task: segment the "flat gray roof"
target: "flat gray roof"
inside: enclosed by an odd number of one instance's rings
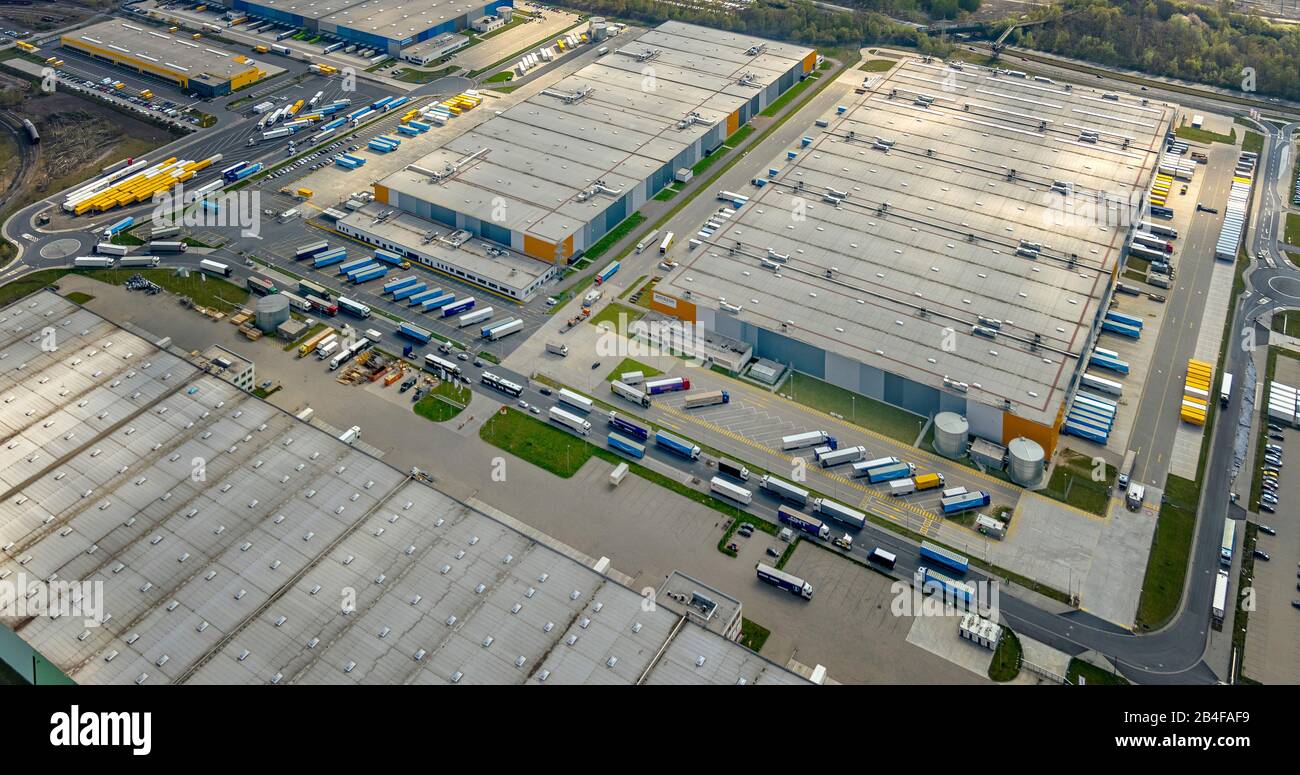
[[[379,183],[397,192],[557,244],[574,233],[663,166],[755,95],[755,86],[736,83],[747,73],[753,73],[756,86],[765,87],[800,61],[812,50],[676,22],[667,22],[458,137]],[[446,181],[430,182],[430,176],[413,168],[437,171],[482,149],[485,153]],[[679,128],[679,122],[696,112],[704,121]],[[646,88],[646,68],[652,68],[654,88]],[[587,96],[570,102],[563,97],[588,90]],[[598,180],[610,193],[592,191]],[[654,52],[654,57],[639,62],[638,56]],[[495,219],[504,210],[505,222]]]
[[[323,22],[395,40],[403,40],[444,23],[482,10],[487,4],[487,0],[422,0],[416,4],[405,0],[363,0],[317,18]]]
[[[545,545],[248,394],[48,291],[0,309],[0,426],[8,442],[0,452],[0,577],[103,582],[105,622],[88,628],[80,616],[6,618],[3,622],[78,683],[534,683],[806,683],[802,678],[689,622],[662,607],[645,612],[640,594],[593,570],[563,546]],[[58,351],[44,351],[40,331],[56,330]],[[340,606],[344,589],[355,590],[355,608],[345,616]]]
[[[482,239],[474,238],[457,248],[436,240],[427,240],[430,235],[447,236],[456,230],[377,203],[371,203],[353,212],[338,222],[381,239],[419,251],[451,265],[507,288],[522,292],[540,277],[554,269],[554,265],[516,253],[497,245],[492,245],[499,255],[489,255]],[[376,218],[379,214],[386,211],[394,213],[382,221]]]
[[[777,171],[764,188],[744,187],[749,200],[709,236],[680,235],[673,256],[681,262],[656,288],[770,330],[928,385],[942,387],[945,379],[969,384],[968,396],[996,406],[1009,398],[1014,414],[1052,425],[1119,258],[1129,218],[1123,206],[1148,187],[1174,107],[1126,95],[1111,101],[1092,89],[1023,79],[968,65],[962,70],[910,58],[862,94],[846,96],[843,115],[832,109],[825,127],[809,127],[807,147],[797,144],[767,165]],[[971,333],[980,316],[1002,323],[996,340]],[[1016,255],[1022,239],[1043,246],[1037,259]],[[1072,200],[1050,190],[1054,181],[1068,182],[1076,192]],[[1080,141],[1084,129],[1100,132],[1100,143]],[[762,262],[773,256],[789,258],[775,270]],[[1108,223],[1106,197],[1120,203]],[[1098,218],[1086,207],[1102,196]],[[893,146],[887,151],[875,146],[877,136]],[[929,108],[917,103],[921,95],[934,98]],[[1035,334],[1042,336],[1038,350],[1029,345]],[[701,247],[688,249],[690,238],[701,239]],[[824,198],[845,195],[838,205]]]
[[[296,15],[306,19],[318,20],[352,6],[360,4],[363,0],[249,0],[250,6],[250,13],[257,14],[260,7],[275,10],[282,13]]]
[[[162,32],[148,25],[139,25],[117,20],[104,22],[63,34],[60,39],[64,42],[75,41],[99,48],[116,56],[133,57],[155,66],[163,67],[193,79],[223,82],[256,66],[268,75],[282,72],[283,68],[224,49],[221,45],[205,39],[193,40],[179,35]],[[244,62],[236,61],[235,57],[244,57]]]

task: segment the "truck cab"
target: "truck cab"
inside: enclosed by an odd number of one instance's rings
[[[1145,496],[1145,486],[1139,483],[1132,483],[1128,489],[1126,497],[1126,507],[1131,511],[1137,511],[1141,509]]]
[[[834,545],[843,549],[851,551],[853,542],[853,537],[846,533],[844,535],[834,538],[833,541]]]

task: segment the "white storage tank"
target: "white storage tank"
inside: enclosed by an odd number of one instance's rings
[[[964,417],[953,412],[941,412],[934,417],[934,448],[938,453],[950,458],[962,458],[966,453],[967,440],[969,435],[969,423]]]
[[[1011,440],[1007,447],[1009,463],[1008,470],[1013,481],[1022,486],[1031,487],[1038,484],[1043,474],[1045,457],[1043,448],[1036,442],[1024,437],[1018,437]]]
[[[257,298],[255,305],[255,323],[257,328],[266,334],[273,334],[280,325],[290,319],[290,306],[287,298],[277,293]]]
[[[604,17],[593,17],[590,19],[589,34],[589,40],[594,43],[605,40],[608,36],[608,29],[606,21]]]

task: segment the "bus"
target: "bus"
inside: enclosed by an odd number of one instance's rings
[[[461,373],[461,369],[459,365],[452,361],[447,360],[432,354],[425,354],[425,368],[431,371],[440,371],[453,376],[459,377]]]
[[[660,255],[666,255],[674,239],[674,235],[672,232],[668,232],[661,243],[659,249]]]
[[[224,277],[230,277],[232,274],[232,268],[228,265],[207,259],[204,259],[199,262],[199,269],[204,272]]]
[[[339,309],[337,305],[323,298],[313,295],[307,295],[306,300],[312,309],[322,314],[327,314],[332,316],[337,314]]]
[[[969,564],[968,558],[924,540],[920,546],[920,555],[922,559],[929,560],[944,566],[959,573],[964,573],[968,570]]]
[[[370,316],[371,312],[369,307],[360,303],[340,296],[337,303],[339,309],[347,313],[360,318],[366,318]]]
[[[523,387],[490,372],[484,371],[481,378],[481,383],[489,387],[507,394],[513,397],[517,397],[523,393]]]
[[[562,403],[566,404],[585,413],[590,412],[594,405],[593,400],[562,387],[558,392],[558,400]]]
[[[1234,551],[1236,526],[1236,521],[1230,518],[1225,518],[1220,550],[1220,561],[1222,565],[1230,567],[1232,563]]]

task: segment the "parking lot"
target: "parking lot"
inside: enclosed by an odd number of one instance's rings
[[[1269,557],[1266,562],[1257,552],[1254,564],[1253,588],[1256,594],[1256,610],[1250,614],[1243,674],[1267,684],[1300,684],[1300,661],[1297,657],[1297,645],[1300,641],[1300,611],[1291,602],[1300,599],[1300,531],[1295,522],[1297,512],[1294,504],[1300,501],[1300,483],[1282,473],[1288,463],[1295,464],[1286,454],[1294,455],[1300,447],[1300,432],[1290,429],[1270,433],[1283,438],[1269,438],[1268,443],[1282,447],[1282,466],[1264,465],[1279,471],[1276,488],[1267,488],[1265,492],[1273,492],[1278,501],[1275,513],[1259,513],[1256,549]]]

